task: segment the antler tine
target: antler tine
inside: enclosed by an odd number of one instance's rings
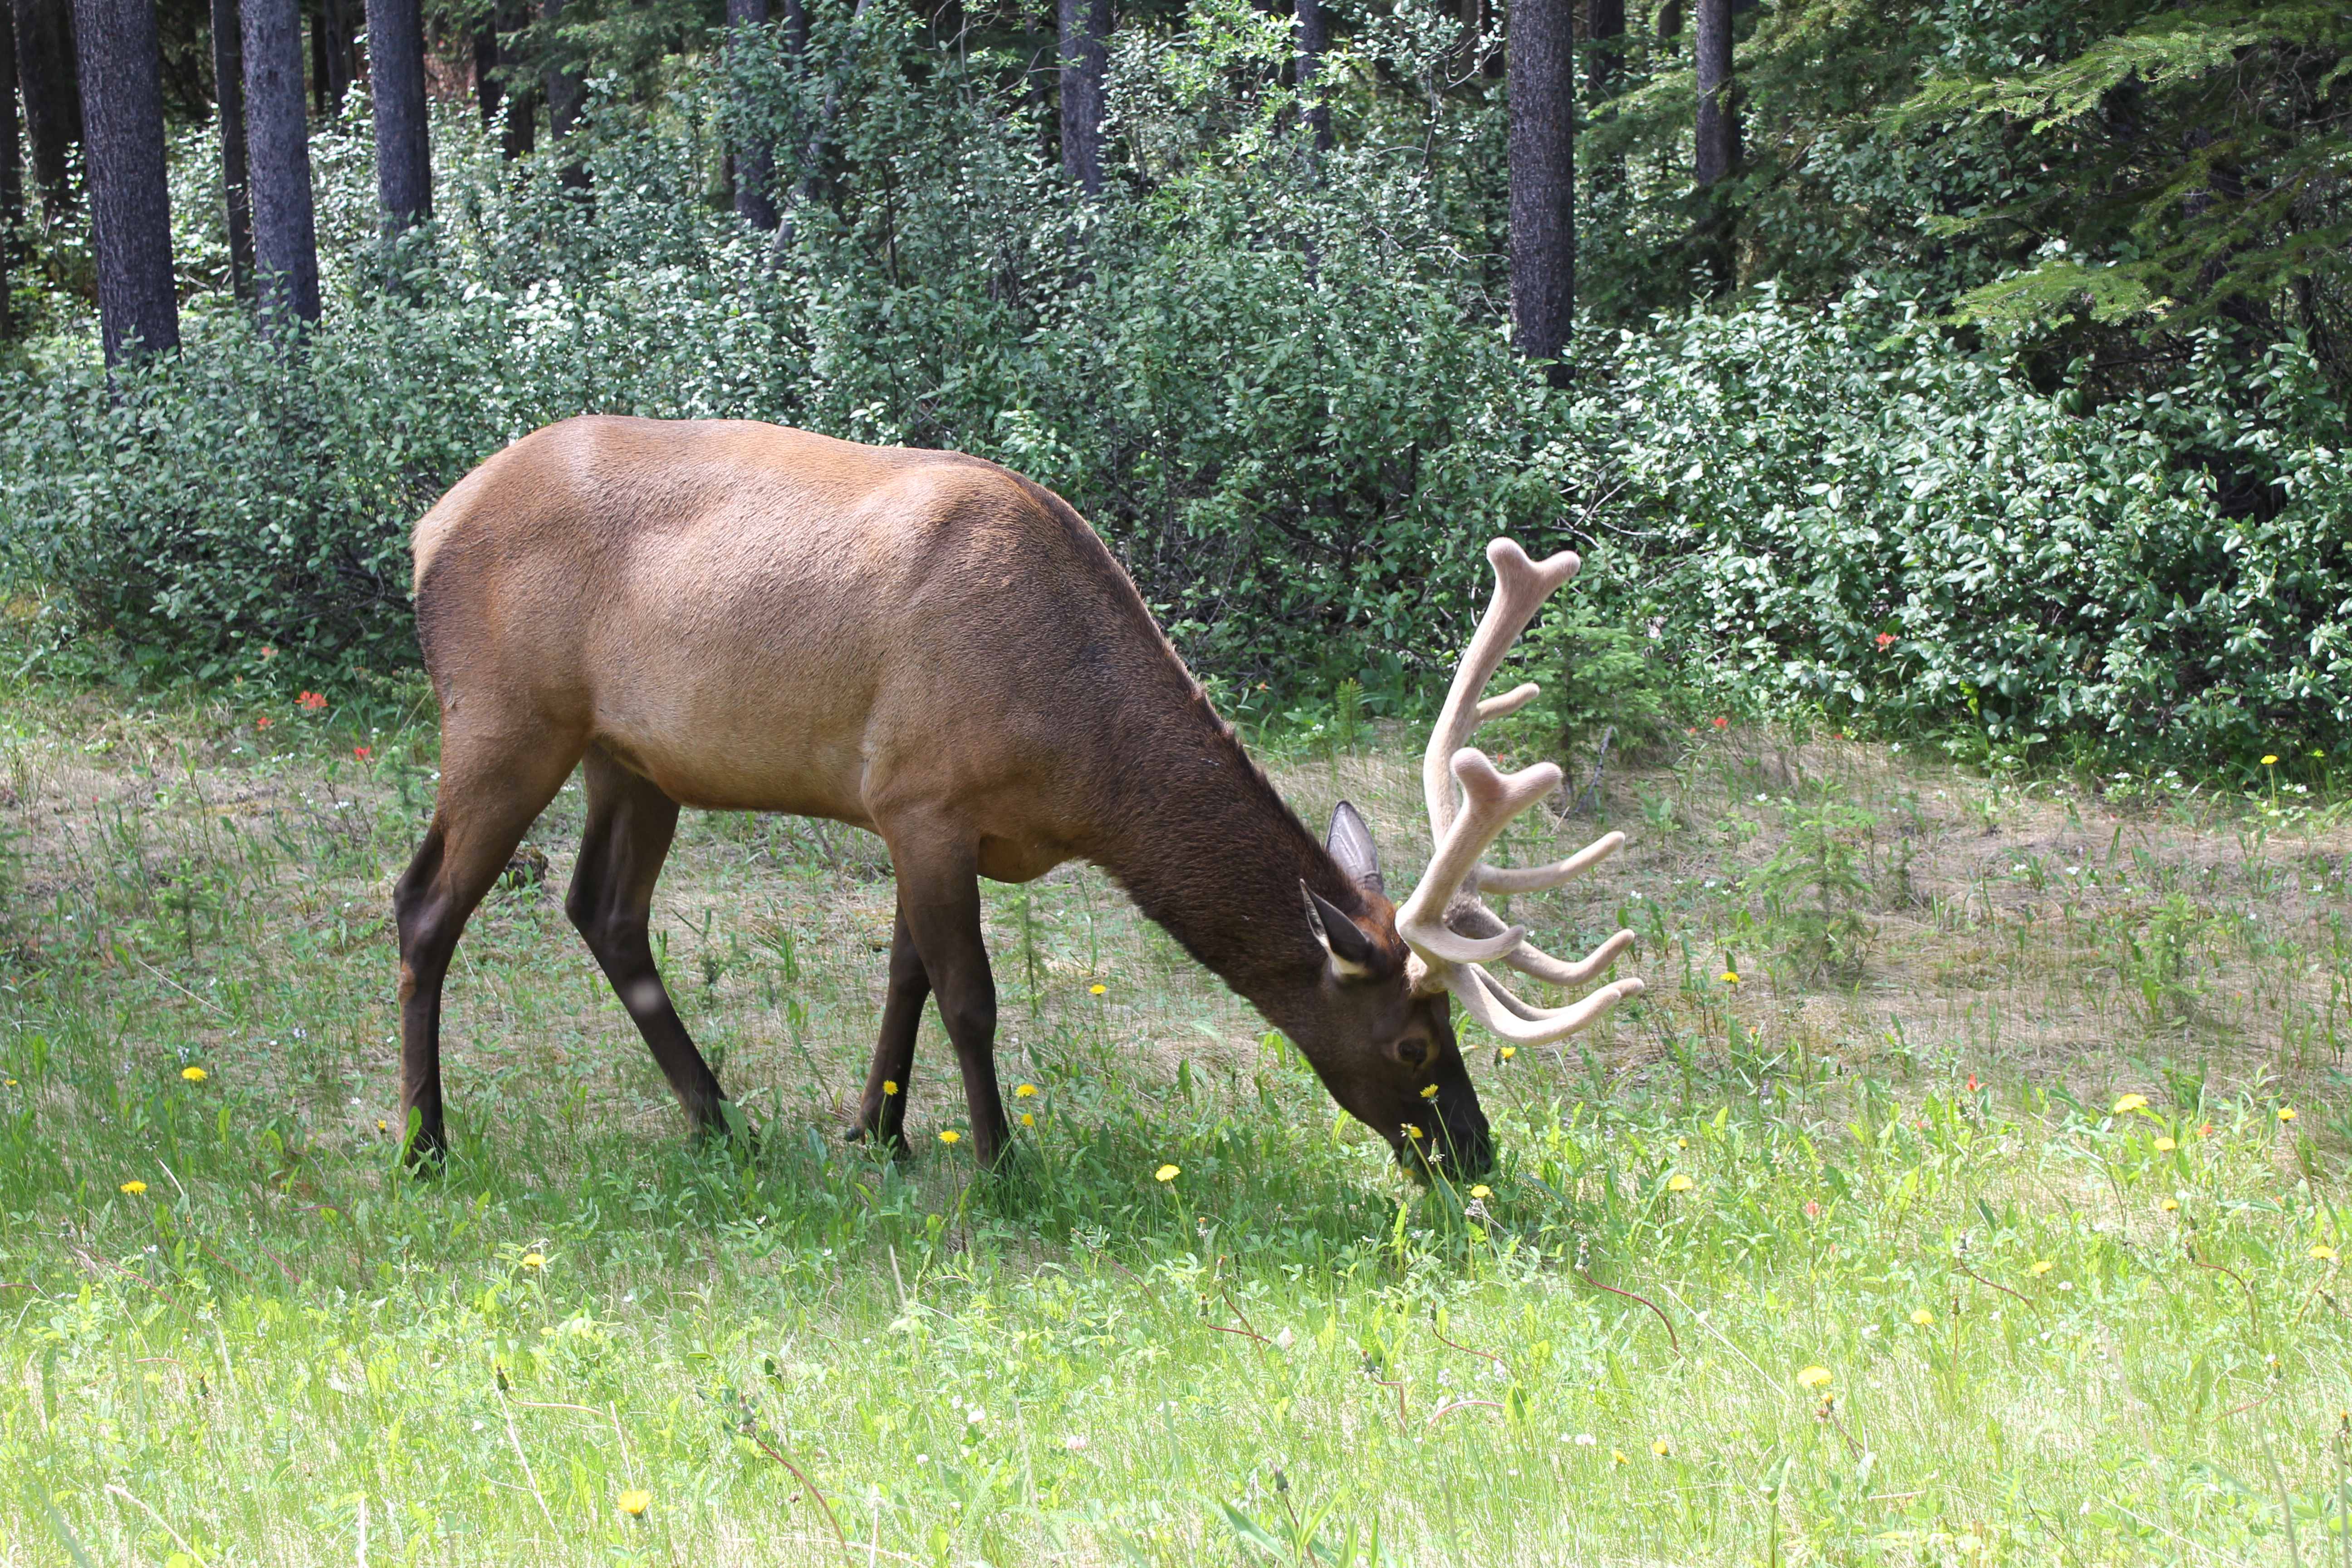
[[[1621,929],[1581,961],[1565,962],[1542,952],[1525,941],[1500,960],[1508,966],[1537,980],[1563,987],[1579,987],[1611,965],[1633,942],[1633,933]]]
[[[1491,541],[1486,552],[1496,574],[1496,592],[1459,666],[1424,753],[1423,778],[1433,837],[1443,837],[1455,816],[1452,784],[1447,775],[1454,756],[1481,722],[1515,710],[1537,696],[1538,688],[1527,683],[1502,697],[1482,701],[1480,696],[1510,647],[1545,598],[1580,569],[1580,559],[1572,552],[1561,552],[1538,564],[1514,540],[1499,538]]]
[[[1566,883],[1615,852],[1626,841],[1623,832],[1612,832],[1566,859],[1535,868],[1498,868],[1481,866],[1476,870],[1475,884],[1478,890],[1514,893],[1545,890]]]
[[[1428,868],[1395,917],[1397,933],[1426,960],[1471,964],[1503,958],[1524,942],[1525,928],[1513,925],[1492,936],[1474,939],[1447,928],[1444,916],[1487,847],[1515,816],[1557,787],[1561,775],[1557,765],[1545,762],[1509,775],[1499,774],[1489,759],[1474,748],[1463,748],[1453,756],[1450,773],[1462,783],[1465,808],[1442,833]]]
[[[1642,993],[1644,988],[1640,979],[1629,979],[1604,986],[1572,1005],[1556,1010],[1534,1009],[1510,997],[1492,977],[1474,965],[1460,965],[1448,972],[1445,984],[1469,1013],[1495,1035],[1516,1045],[1545,1045],[1569,1037],[1612,1009],[1621,1001]]]
[[[1565,987],[1580,986],[1611,964],[1633,942],[1633,932],[1621,930],[1583,960],[1571,963],[1553,957],[1523,939],[1517,947],[1502,956],[1500,962],[1539,981]],[[1458,899],[1446,913],[1449,928],[1469,938],[1493,937],[1506,929],[1503,922],[1486,905],[1474,900]]]

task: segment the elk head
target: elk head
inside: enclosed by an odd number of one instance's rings
[[[1454,1031],[1448,997],[1508,1046],[1539,1046],[1562,1040],[1644,989],[1639,978],[1618,979],[1560,1008],[1538,1006],[1514,995],[1486,966],[1496,962],[1551,985],[1580,988],[1605,971],[1633,940],[1621,930],[1580,962],[1564,962],[1532,946],[1523,925],[1507,924],[1484,903],[1481,894],[1529,892],[1558,887],[1591,868],[1622,845],[1625,835],[1612,832],[1564,860],[1528,869],[1488,867],[1483,858],[1511,820],[1559,788],[1562,772],[1548,761],[1506,775],[1467,741],[1481,722],[1521,709],[1539,692],[1533,683],[1484,701],[1479,695],[1544,598],[1580,570],[1580,557],[1564,552],[1538,563],[1510,539],[1496,539],[1486,551],[1497,574],[1496,591],[1455,674],[1423,759],[1423,781],[1434,846],[1427,869],[1402,905],[1389,903],[1370,835],[1354,807],[1342,801],[1334,815],[1327,848],[1363,897],[1354,916],[1302,884],[1306,919],[1326,954],[1320,1004],[1290,1032],[1341,1106],[1388,1139],[1408,1168],[1475,1176],[1492,1163],[1491,1138]]]

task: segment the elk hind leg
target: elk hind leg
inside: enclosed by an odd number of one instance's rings
[[[442,780],[432,821],[418,849],[395,886],[394,900],[400,951],[399,996],[402,1013],[402,1102],[406,1159],[415,1165],[436,1159],[446,1152],[439,1045],[442,995],[447,967],[468,919],[507,865],[522,836],[561,787],[577,755],[544,733],[524,731],[492,737],[445,728]]]
[[[724,1131],[723,1090],[675,1011],[654,959],[649,932],[649,912],[655,888],[674,837],[680,806],[650,781],[626,769],[600,746],[590,746],[583,765],[587,819],[566,902],[566,913],[583,938],[698,1132]]]

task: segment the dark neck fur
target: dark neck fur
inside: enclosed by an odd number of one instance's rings
[[[1181,713],[1123,734],[1117,776],[1103,779],[1104,795],[1113,804],[1087,856],[1122,884],[1141,910],[1271,1020],[1284,1026],[1319,988],[1326,958],[1302,911],[1301,881],[1351,916],[1366,913],[1366,898],[1282,799],[1202,696],[1196,694]]]

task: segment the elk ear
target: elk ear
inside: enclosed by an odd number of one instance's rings
[[[1300,882],[1308,924],[1326,951],[1332,971],[1343,979],[1367,979],[1378,973],[1381,952],[1374,942],[1348,915]]]
[[[1352,804],[1343,800],[1335,807],[1326,846],[1333,859],[1359,887],[1369,892],[1385,894],[1376,848],[1369,828]]]

